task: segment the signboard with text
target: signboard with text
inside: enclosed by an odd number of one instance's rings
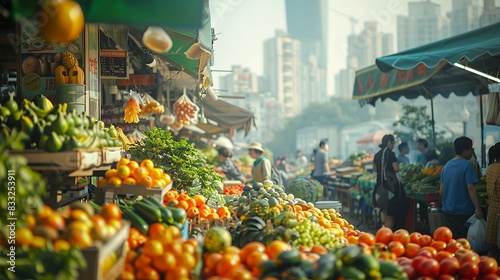
[[[101,79],[129,79],[128,66],[128,52],[123,50],[100,50],[100,65]]]

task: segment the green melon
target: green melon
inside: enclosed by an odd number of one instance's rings
[[[222,252],[226,250],[232,243],[232,238],[230,233],[223,227],[217,227],[217,226],[209,229],[205,236],[204,242],[204,246],[207,252]]]

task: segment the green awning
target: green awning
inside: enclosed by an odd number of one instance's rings
[[[485,61],[494,56],[500,55],[500,22],[488,26],[431,43],[411,49],[376,59],[376,64],[381,71],[387,72],[393,69],[406,70],[415,68],[420,65],[424,65],[427,68],[431,69],[436,67],[442,62],[452,65],[455,63],[461,63],[477,70],[484,72],[484,68],[495,67],[495,76],[497,76],[498,66],[498,59],[495,60]],[[472,64],[470,62],[477,62]]]
[[[145,1],[109,0],[77,0],[83,11],[86,23],[99,23],[122,24],[132,26],[159,26],[167,28],[178,28],[196,31],[201,27],[206,18],[202,18],[205,15],[204,10],[208,4],[206,0],[149,0]],[[35,13],[39,8],[39,0],[14,0],[12,3],[12,17],[17,20],[23,17],[31,19]]]
[[[252,112],[222,100],[214,100],[208,97],[203,99],[203,103],[204,113],[207,118],[216,122],[220,127],[233,129],[240,130],[244,130],[246,136],[251,128],[251,127],[255,126],[254,120],[254,116]]]

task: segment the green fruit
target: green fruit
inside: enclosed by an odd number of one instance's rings
[[[49,152],[58,152],[62,149],[63,145],[63,142],[57,133],[53,131],[49,136],[46,143],[45,144],[45,150]]]
[[[380,269],[380,273],[381,273],[383,277],[389,277],[393,278],[400,279],[405,275],[404,271],[402,267],[391,261],[390,261],[383,260],[379,262]]]
[[[31,101],[37,106],[37,107],[44,111],[50,110],[54,107],[52,103],[47,97],[42,94],[38,95]]]
[[[82,143],[77,140],[76,137],[72,136],[67,136],[66,142],[65,140],[64,143],[65,150],[71,150],[75,149],[82,148]]]
[[[346,267],[342,269],[341,268],[340,274],[344,279],[361,280],[367,279],[366,278],[365,274],[361,271],[354,267]]]
[[[363,272],[367,275],[371,277],[374,277],[379,270],[380,268],[379,262],[374,256],[362,253],[357,257],[353,260],[352,265]]]
[[[34,124],[32,120],[29,116],[26,116],[22,115],[20,121],[21,119],[21,130],[25,133],[29,135],[31,135],[34,127]]]
[[[41,135],[40,139],[37,145],[38,149],[43,149],[44,151],[49,137],[47,134],[42,134],[44,135]]]
[[[277,266],[280,266],[285,267],[299,265],[301,261],[300,251],[296,249],[294,249],[289,251],[285,251],[281,253],[275,258],[275,262]]]
[[[340,253],[340,258],[344,265],[350,265],[354,260],[355,259],[362,254],[360,247],[353,245],[348,245],[342,249]]]
[[[110,125],[110,126],[107,132],[110,138],[114,140],[118,138],[118,133],[116,129],[113,125]]]
[[[62,112],[58,112],[57,115],[56,119],[52,122],[51,127],[52,131],[57,133],[59,135],[64,135],[66,132],[68,128],[68,123],[66,119],[66,118]]]
[[[304,271],[297,267],[291,267],[281,273],[281,279],[294,280],[306,280],[308,279]]]
[[[9,99],[8,100],[3,106],[7,108],[11,113],[17,112],[19,109],[19,107],[17,103],[14,99],[14,95],[10,95]]]
[[[223,227],[215,226],[217,227],[211,227],[208,231],[205,236],[204,243],[204,248],[209,252],[222,252],[226,250],[230,245],[231,247],[232,239],[231,234]]]

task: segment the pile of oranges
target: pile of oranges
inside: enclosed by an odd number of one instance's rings
[[[159,187],[163,188],[171,183],[171,176],[163,172],[163,169],[155,167],[153,161],[149,159],[144,159],[139,163],[134,160],[130,160],[126,158],[122,158],[117,162],[116,169],[107,170],[104,178],[100,179],[97,186],[102,188],[106,185],[112,185],[116,187],[120,187],[124,184],[129,185],[140,185],[148,187],[146,188]]]
[[[208,220],[226,218],[231,218],[231,214],[229,210],[225,205],[216,210],[208,205],[206,203],[206,198],[200,194],[192,196],[192,197],[185,193],[180,193],[175,190],[169,190],[164,197],[164,201],[165,205],[172,207],[183,208],[187,213],[188,219],[194,219],[197,217],[202,221],[206,219]]]
[[[151,224],[147,239],[142,241],[140,245],[141,250],[134,250],[130,243],[131,239],[137,238],[138,231],[131,231],[129,234],[128,245],[129,251],[127,252],[125,268],[119,279],[144,279],[153,280],[157,279],[174,280],[186,280],[190,279],[190,272],[196,265],[198,261],[198,251],[197,253],[198,241],[195,239],[182,240],[180,230],[174,226],[167,226],[161,223]]]

